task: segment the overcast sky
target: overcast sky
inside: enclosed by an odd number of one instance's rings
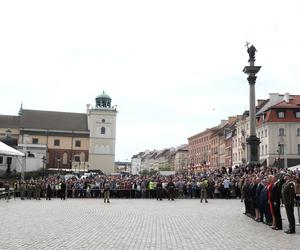
[[[263,65],[257,79],[256,97],[260,99],[267,98],[269,93],[283,93],[300,94],[299,82],[300,62],[300,1],[269,1],[265,0],[245,1],[240,0],[180,1],[144,1],[140,0],[104,1],[25,1],[0,1],[0,114],[17,115],[21,101],[25,109],[31,109],[74,112],[85,112],[87,103],[94,105],[95,97],[104,90],[111,96],[113,105],[118,105],[116,152],[116,160],[130,159],[132,155],[147,149],[159,149],[187,143],[187,137],[218,124],[221,119],[225,119],[229,116],[240,114],[248,107],[248,83],[242,69],[247,63],[248,56],[245,46],[246,41],[253,43],[258,50],[256,65]]]

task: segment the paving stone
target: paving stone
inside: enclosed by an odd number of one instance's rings
[[[115,199],[109,204],[105,204],[99,199],[70,199],[63,201],[56,199],[49,201],[22,200],[17,199],[6,202],[0,199],[0,249],[87,249],[109,249],[120,250],[128,249],[132,250],[137,249],[214,249],[299,249],[300,239],[300,228],[296,227],[297,235],[287,235],[280,231],[275,231],[262,223],[258,223],[243,215],[244,205],[238,200],[210,200],[207,204],[194,200],[159,201],[146,199],[138,200]],[[288,227],[284,209],[282,207],[284,230]]]

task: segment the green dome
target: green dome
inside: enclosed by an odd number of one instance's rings
[[[111,100],[112,100],[109,95],[105,94],[104,90],[103,93],[99,95],[95,98],[96,102],[96,107],[101,108],[110,108],[111,106]]]
[[[106,94],[105,94],[104,90],[103,93],[98,95],[96,98],[98,99],[99,98],[106,99],[110,99],[111,100],[110,96]]]

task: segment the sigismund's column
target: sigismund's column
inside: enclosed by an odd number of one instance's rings
[[[254,66],[256,49],[252,44],[249,48],[249,43],[247,43],[247,51],[249,55],[249,66],[245,66],[243,70],[244,73],[248,75],[247,79],[249,83],[249,103],[250,133],[249,137],[246,139],[247,143],[248,150],[247,160],[248,164],[253,165],[258,164],[259,162],[259,148],[260,140],[256,135],[256,114],[255,93],[255,89],[256,75],[260,69],[262,67],[260,66]]]

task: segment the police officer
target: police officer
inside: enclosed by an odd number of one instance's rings
[[[287,216],[289,223],[289,230],[285,231],[285,233],[290,234],[295,234],[295,222],[294,209],[295,189],[295,185],[290,175],[288,174],[286,174],[284,178],[286,182],[284,184],[282,188],[282,199],[285,206]]]

